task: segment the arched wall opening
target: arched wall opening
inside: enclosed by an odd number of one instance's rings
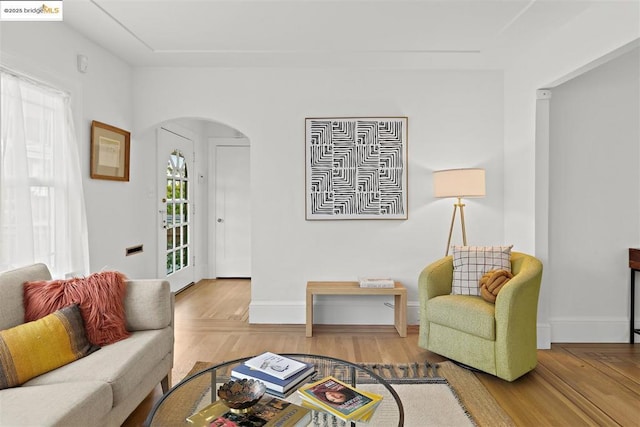
[[[204,279],[217,277],[216,266],[216,241],[220,237],[216,231],[216,147],[220,144],[230,145],[241,144],[250,150],[251,143],[247,135],[234,127],[210,118],[198,117],[174,117],[147,127],[138,133],[138,138],[144,147],[145,162],[149,176],[156,177],[163,173],[164,163],[158,158],[158,132],[163,129],[193,141],[193,159],[192,183],[193,212],[192,251],[195,269],[194,282]],[[161,189],[153,184],[153,178],[147,182],[147,192],[154,195],[154,203],[158,204],[162,199]],[[162,216],[159,208],[154,204],[156,231],[162,228]],[[161,236],[157,231],[151,240],[156,246],[152,253],[160,253]],[[161,270],[163,261],[160,256],[156,256],[156,269]],[[252,227],[247,227],[243,230],[250,235]],[[246,165],[247,171],[250,165]]]

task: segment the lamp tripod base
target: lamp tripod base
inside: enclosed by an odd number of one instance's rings
[[[464,208],[465,204],[463,204],[460,197],[458,197],[458,202],[454,204],[454,208],[452,216],[447,244],[445,256],[448,256],[456,216],[458,209],[459,209],[460,214],[463,241],[463,245],[467,245],[466,233],[464,215]]]

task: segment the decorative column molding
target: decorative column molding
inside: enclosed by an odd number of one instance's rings
[[[552,95],[552,91],[549,89],[539,89],[536,91],[537,99],[540,100],[546,100],[551,99]]]
[[[550,109],[551,89],[538,89],[536,93],[535,132],[535,254],[544,264],[543,277],[543,283],[547,284],[541,288],[538,307],[538,325],[537,345],[539,349],[549,349],[551,344],[551,331],[549,318],[551,300],[550,291],[551,285],[546,281],[553,276],[549,273],[554,268],[549,258],[549,183],[550,121]]]

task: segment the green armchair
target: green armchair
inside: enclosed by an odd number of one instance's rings
[[[537,307],[542,274],[542,263],[533,256],[517,252],[511,252],[511,265],[514,276],[499,292],[495,304],[487,302],[479,296],[451,295],[453,272],[453,260],[451,255],[432,263],[421,272],[418,285],[420,306],[419,346],[458,362],[508,381],[512,381],[534,369],[537,364]]]

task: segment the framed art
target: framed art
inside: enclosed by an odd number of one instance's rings
[[[113,126],[96,121],[92,121],[91,127],[90,174],[91,178],[96,179],[100,179],[122,181],[129,181],[130,141],[130,132],[118,128]]]
[[[367,117],[341,118],[306,118],[305,150],[306,174],[305,178],[306,194],[306,220],[368,219],[407,219],[408,208],[407,201],[407,117]]]

